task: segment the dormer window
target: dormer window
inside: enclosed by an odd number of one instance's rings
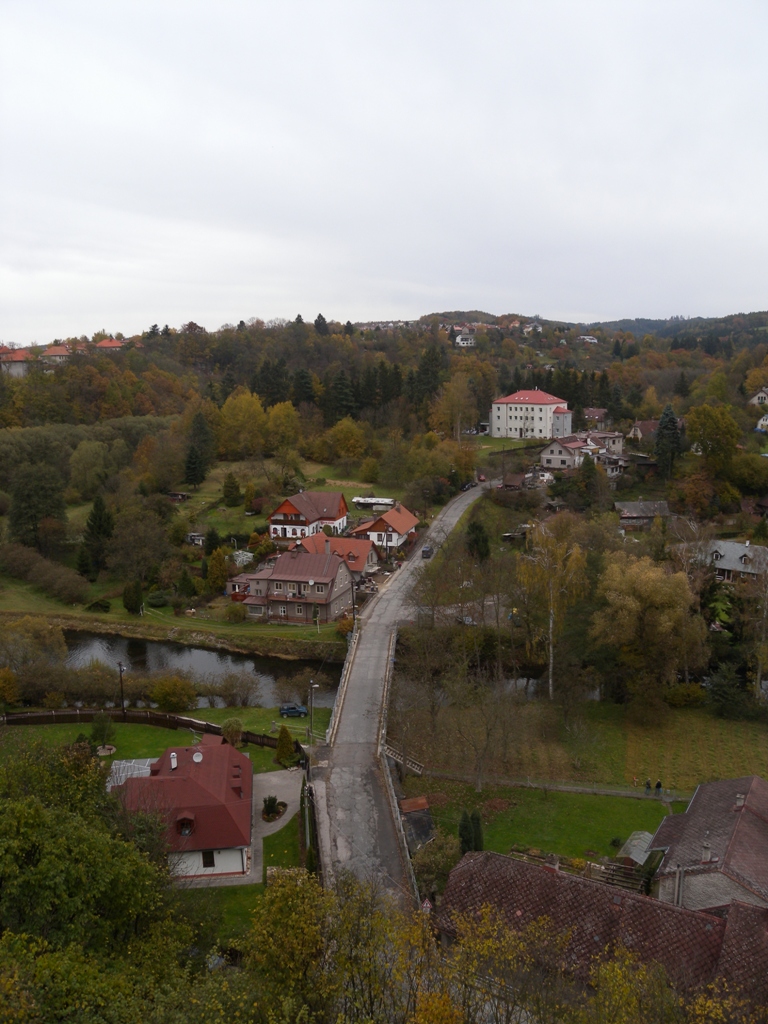
[[[715,551],[713,554],[713,560],[717,561],[721,559],[722,555],[719,551]]]
[[[194,819],[190,817],[182,817],[177,822],[177,831],[180,836],[187,837],[191,835],[194,829]]]

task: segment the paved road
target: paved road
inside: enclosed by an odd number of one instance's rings
[[[317,751],[322,766],[314,775],[318,812],[322,864],[331,880],[339,870],[350,870],[360,879],[378,879],[383,886],[397,894],[409,893],[394,825],[378,759],[378,736],[390,638],[396,623],[408,615],[406,604],[415,569],[422,563],[417,552],[416,557],[405,563],[394,575],[386,588],[366,607],[333,748]],[[455,526],[466,509],[480,496],[482,488],[478,487],[456,497],[435,519],[428,532],[426,542],[436,547]]]

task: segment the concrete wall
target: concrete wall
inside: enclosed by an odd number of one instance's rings
[[[214,850],[214,868],[204,868],[202,862],[202,851],[191,851],[184,853],[169,854],[169,865],[172,874],[181,877],[238,873],[245,873],[245,851],[239,848],[234,849]]]

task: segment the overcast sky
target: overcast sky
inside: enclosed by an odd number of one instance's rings
[[[0,340],[27,343],[106,329],[131,334],[156,323],[177,326],[191,318],[209,329],[250,317],[411,318],[433,311],[472,308],[582,321],[628,316],[712,315],[768,308],[768,6],[764,1],[502,0],[385,0],[278,0],[107,0],[1,0],[0,22]]]

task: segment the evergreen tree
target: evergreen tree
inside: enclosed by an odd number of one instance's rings
[[[484,840],[481,815],[479,809],[474,809],[471,814],[471,823],[473,835],[473,850],[481,852],[484,848]]]
[[[468,526],[466,538],[466,545],[468,553],[482,563],[490,557],[490,542],[486,529],[480,521],[473,520]]]
[[[768,546],[768,520],[763,516],[752,534],[751,538],[753,543],[760,544],[764,546]]]
[[[356,404],[353,385],[345,371],[341,370],[336,374],[330,387],[326,393],[325,411],[327,424],[332,425],[347,416],[351,416],[356,411]]]
[[[294,742],[288,729],[285,725],[281,725],[279,733],[275,757],[275,761],[284,764],[291,760],[294,755]]]
[[[579,481],[586,497],[590,504],[595,497],[597,489],[598,479],[598,473],[597,468],[590,454],[586,452],[579,470]]]
[[[185,565],[178,580],[176,588],[178,595],[184,598],[190,598],[195,596],[196,592],[195,585]]]
[[[224,504],[228,507],[233,507],[241,504],[243,500],[243,496],[237,479],[233,472],[228,472],[225,478],[223,486],[223,496]]]
[[[294,405],[298,406],[302,403],[314,403],[315,399],[312,376],[308,369],[302,368],[294,372],[293,381],[293,399]]]
[[[197,448],[203,461],[204,469],[206,474],[215,460],[216,450],[215,437],[203,413],[198,411],[193,418],[190,431],[189,446]]]
[[[207,560],[204,556],[201,562],[201,577],[203,580],[207,580],[208,570],[208,564]]]
[[[314,322],[315,331],[316,331],[318,335],[325,336],[329,335],[330,331],[325,317],[320,312]]]
[[[675,394],[682,398],[686,398],[690,393],[690,386],[685,372],[681,370],[680,374],[675,384],[674,391]]]
[[[474,833],[472,823],[469,814],[465,808],[462,812],[458,828],[458,833],[462,855],[473,850],[474,846]]]
[[[213,593],[219,593],[224,590],[228,576],[226,560],[223,550],[219,547],[212,553],[208,567],[207,579],[206,580],[208,590]]]
[[[353,324],[348,320],[345,324],[343,330],[344,334],[348,336],[353,336],[355,333],[355,329]]]
[[[88,554],[92,570],[97,573],[106,566],[106,552],[107,544],[113,534],[114,528],[114,517],[107,507],[101,494],[97,494],[87,521],[84,536],[84,546]]]
[[[142,591],[141,582],[137,579],[126,584],[123,591],[123,603],[125,610],[132,614],[139,614],[142,603]]]
[[[91,560],[85,545],[81,545],[78,551],[78,554],[76,567],[77,573],[86,578],[90,577],[92,569],[91,564]]]
[[[185,482],[191,485],[196,489],[204,482],[206,475],[205,461],[200,451],[196,446],[192,445],[188,450],[185,465]]]
[[[215,527],[210,526],[205,535],[204,552],[206,556],[210,557],[213,553],[220,545],[221,542],[219,534]]]
[[[11,492],[11,502],[9,516],[10,535],[12,539],[28,546],[39,547],[39,527],[43,519],[50,518],[66,522],[66,512],[61,479],[55,471],[48,466],[32,465],[22,465],[14,474]]]
[[[680,455],[681,449],[680,433],[678,427],[677,418],[671,405],[667,405],[662,414],[656,434],[655,445],[655,454],[662,476],[667,478],[671,475],[675,459]]]

